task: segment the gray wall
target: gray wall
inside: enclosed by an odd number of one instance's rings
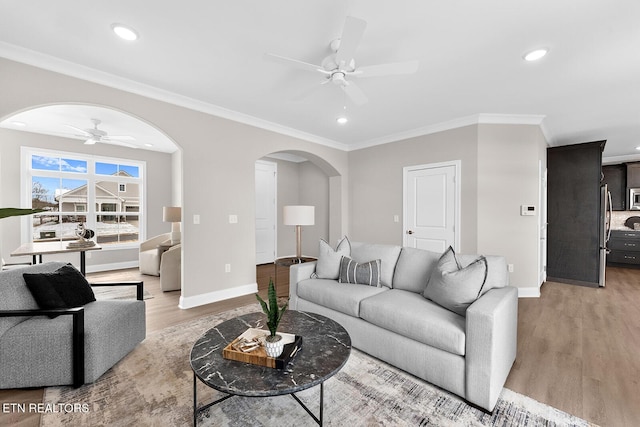
[[[349,152],[350,194],[350,240],[402,245],[403,240],[403,167],[455,160],[461,160],[461,252],[474,253],[477,247],[477,125],[465,127],[418,137],[394,143]],[[394,215],[398,215],[401,220],[397,223],[393,222]]]
[[[172,158],[170,154],[131,149],[107,144],[98,144],[91,146],[83,145],[82,141],[0,128],[0,140],[2,179],[0,183],[2,190],[0,205],[4,207],[20,207],[21,167],[20,150],[22,146],[57,150],[76,153],[83,153],[128,159],[146,161],[147,184],[146,203],[147,214],[146,235],[150,237],[170,231],[171,225],[162,221],[162,207],[171,205],[172,172]],[[127,249],[105,250],[87,253],[87,271],[95,271],[107,269],[129,267],[137,263],[138,249]],[[2,230],[0,251],[7,262],[11,251],[15,250],[21,243],[20,225],[24,219],[18,218],[3,219],[0,225]],[[63,260],[79,266],[79,258],[77,254],[45,256],[46,260]],[[13,257],[13,262],[21,259]]]
[[[350,236],[352,240],[401,245],[403,241],[402,215],[403,203],[403,167],[457,160],[461,160],[461,224],[460,231],[462,253],[505,255],[508,263],[515,265],[510,277],[513,286],[538,289],[539,216],[520,216],[520,204],[536,205],[539,213],[540,183],[539,170],[541,161],[546,168],[546,142],[538,126],[518,125],[495,125],[481,124],[436,133],[389,144],[349,152],[350,196]],[[400,222],[393,223],[394,214],[400,216]]]

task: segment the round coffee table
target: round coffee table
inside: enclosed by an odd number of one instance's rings
[[[266,328],[266,316],[260,312],[243,315],[223,322],[208,331],[196,341],[191,351],[190,362],[194,375],[193,386],[194,426],[196,425],[198,413],[233,396],[263,397],[290,394],[320,426],[323,422],[323,383],[342,368],[350,355],[351,347],[351,340],[346,330],[338,323],[319,314],[289,310],[284,314],[278,330],[302,336],[302,347],[284,369],[276,369],[225,359],[222,354],[223,348],[249,328]],[[318,418],[293,394],[320,384],[320,408]],[[201,407],[197,406],[197,379],[208,386],[229,395]]]

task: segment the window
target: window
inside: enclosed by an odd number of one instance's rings
[[[144,208],[141,204],[145,187],[144,176],[145,162],[108,158],[82,154],[64,153],[25,147],[22,151],[24,169],[23,178],[23,194],[31,200],[31,207],[45,209],[44,213],[33,215],[29,228],[30,241],[53,240],[74,240],[76,228],[80,222],[96,232],[96,241],[104,247],[128,245],[137,245],[140,240],[141,221],[144,217]]]

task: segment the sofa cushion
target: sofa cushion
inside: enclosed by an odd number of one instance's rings
[[[22,274],[26,272],[33,273],[52,272],[66,264],[63,262],[49,262],[23,268],[0,271],[0,310],[32,310],[39,309],[37,302],[27,287]],[[10,328],[28,318],[26,317],[7,317],[5,318],[0,318],[0,337]]]
[[[485,258],[487,262],[487,276],[480,295],[483,295],[493,288],[501,288],[507,286],[509,282],[509,275],[506,260],[506,258],[502,256],[498,256],[486,255]],[[462,267],[466,267],[477,259],[477,255],[458,255],[457,258]]]
[[[426,299],[422,295],[412,292],[396,289],[392,289],[382,294],[373,296],[362,301],[360,305],[360,317],[364,320],[377,326],[425,344],[451,353],[463,356],[465,355],[465,318],[446,309]]]
[[[360,263],[378,259],[381,259],[381,276],[380,280],[381,284],[388,287],[392,287],[394,271],[402,248],[400,246],[377,244],[372,244],[357,242],[353,242],[351,245],[351,258]]]
[[[345,283],[339,283],[335,280],[321,279],[306,279],[298,283],[297,290],[297,294],[299,298],[306,300],[354,317],[359,317],[360,307],[361,301],[371,296],[387,291],[387,288]]]
[[[343,256],[340,263],[340,268],[338,282],[343,283],[360,284],[379,287],[380,285],[380,260],[375,260],[364,263],[359,263],[348,257]]]
[[[340,266],[340,261],[342,256],[350,256],[351,250],[351,245],[346,235],[338,244],[335,250],[323,239],[320,240],[318,258],[316,265],[316,270],[312,277],[322,279],[338,279]]]
[[[425,297],[442,306],[460,315],[464,316],[469,305],[475,301],[480,295],[487,276],[487,263],[485,257],[481,256],[469,265],[462,267],[455,254],[453,248],[449,247],[441,257],[432,273],[424,293]]]
[[[442,254],[420,249],[407,247],[403,247],[401,251],[397,262],[393,279],[393,288],[405,290],[422,294],[424,291],[429,280],[431,274]]]

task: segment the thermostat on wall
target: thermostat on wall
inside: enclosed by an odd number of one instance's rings
[[[534,216],[536,213],[535,206],[533,205],[521,205],[521,215],[524,216]]]

